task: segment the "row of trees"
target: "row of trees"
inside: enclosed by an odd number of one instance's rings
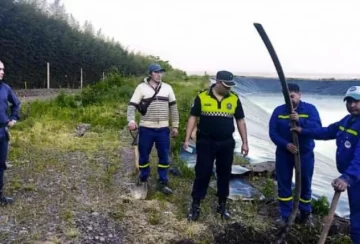
[[[100,30],[96,31],[88,20],[82,27],[72,15],[67,13],[63,4],[58,0],[50,4],[45,0],[0,0],[0,59],[5,63],[7,72],[6,79],[9,84],[16,88],[23,88],[26,81],[28,87],[36,88],[46,87],[47,77],[46,63],[51,63],[51,87],[80,87],[80,69],[83,69],[84,85],[98,81],[102,78],[102,74],[114,70],[120,72],[124,76],[144,74],[148,65],[152,62],[160,62],[168,70],[173,69],[167,61],[163,61],[158,57],[142,55],[141,53],[134,53],[127,50],[119,43],[114,40],[104,36]]]

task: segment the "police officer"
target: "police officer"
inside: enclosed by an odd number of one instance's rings
[[[5,197],[3,192],[4,182],[4,172],[7,168],[6,163],[8,151],[8,145],[9,137],[8,128],[14,126],[19,117],[20,101],[10,87],[3,81],[5,67],[1,60],[0,63],[0,102],[1,100],[0,107],[0,204],[2,205],[13,204],[13,198]],[[10,109],[11,113],[9,117],[7,113],[8,107],[8,102],[12,103]]]
[[[301,101],[301,95],[299,85],[290,82],[288,85],[291,100],[294,110],[290,115],[285,104],[276,107],[271,116],[269,123],[269,135],[271,139],[276,146],[276,177],[278,185],[278,197],[280,212],[280,218],[276,220],[276,224],[282,226],[286,224],[292,211],[292,202],[293,198],[291,190],[294,165],[294,156],[298,151],[292,140],[292,135],[290,131],[290,120],[295,120],[301,126],[305,128],[321,128],[321,122],[318,111],[314,105]],[[314,140],[306,136],[300,136],[299,139],[301,162],[301,193],[299,206],[300,214],[300,222],[312,226],[313,224],[311,217],[311,192],[311,186],[314,169],[314,149],[315,145]]]
[[[319,140],[329,140],[336,139],[337,150],[336,153],[336,160],[337,168],[341,175],[337,178],[333,180],[332,185],[335,191],[343,191],[348,190],[348,194],[350,209],[351,238],[354,244],[360,244],[360,163],[360,98],[360,86],[355,86],[348,89],[344,98],[349,115],[347,115],[339,121],[329,125],[329,127],[315,128],[299,126],[294,129],[296,131],[301,135],[310,137]]]
[[[191,134],[195,126],[197,117],[201,117],[197,129],[197,139],[196,143],[197,155],[197,159],[195,169],[195,178],[191,195],[193,199],[188,217],[189,220],[196,221],[200,213],[200,201],[205,198],[210,180],[213,170],[214,161],[216,158],[217,188],[218,204],[217,211],[223,218],[229,219],[230,215],[226,207],[226,201],[229,194],[229,187],[235,142],[233,138],[234,126],[234,117],[242,140],[242,154],[246,156],[248,153],[248,147],[246,126],[244,118],[244,112],[239,97],[231,91],[231,87],[235,86],[233,79],[233,74],[227,71],[219,71],[216,76],[216,83],[209,88],[199,93],[196,97],[192,106],[188,122],[185,141],[184,142],[184,150],[188,147]]]

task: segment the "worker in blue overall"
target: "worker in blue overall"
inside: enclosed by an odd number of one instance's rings
[[[269,135],[272,141],[276,146],[276,174],[278,193],[278,197],[280,213],[280,218],[276,219],[276,224],[283,227],[287,222],[292,210],[293,204],[292,181],[294,165],[294,155],[300,151],[301,161],[301,193],[299,206],[300,214],[297,218],[299,222],[313,227],[311,214],[312,208],[311,204],[312,198],[312,192],[311,187],[314,168],[314,151],[315,143],[313,139],[307,136],[299,136],[299,141],[300,149],[296,148],[292,139],[290,120],[294,120],[300,126],[307,128],[319,128],[322,126],[318,111],[314,105],[302,101],[301,98],[300,88],[297,84],[289,83],[288,86],[290,97],[293,107],[293,112],[289,114],[286,104],[276,107],[271,116],[269,123]]]
[[[348,89],[344,98],[349,115],[347,115],[339,121],[329,125],[328,127],[316,128],[298,126],[293,130],[297,131],[301,136],[307,136],[319,140],[329,140],[336,139],[337,150],[336,153],[336,162],[337,168],[341,175],[337,178],[333,180],[332,185],[335,191],[343,191],[347,190],[350,208],[351,238],[354,244],[360,244],[360,143],[359,139],[360,133],[360,86],[353,86]]]
[[[3,80],[5,67],[1,60],[0,62],[0,205],[6,205],[11,204],[15,201],[13,199],[5,196],[3,191],[4,185],[4,172],[7,168],[6,162],[8,153],[9,132],[8,131],[9,128],[14,126],[19,118],[20,101],[19,100],[11,88]],[[7,113],[8,109],[8,103],[12,104],[11,105],[10,110],[10,117]]]

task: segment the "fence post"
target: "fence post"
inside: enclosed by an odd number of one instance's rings
[[[81,72],[80,83],[80,87],[82,90],[83,86],[83,70],[81,67],[80,73]]]
[[[50,89],[50,64],[51,63],[47,62],[47,89]]]

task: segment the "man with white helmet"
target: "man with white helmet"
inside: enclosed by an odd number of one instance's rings
[[[330,126],[314,129],[297,127],[292,129],[303,135],[306,135],[318,140],[327,140],[336,139],[337,150],[336,153],[336,160],[337,168],[341,175],[337,178],[333,180],[332,185],[335,191],[343,191],[347,190],[348,194],[350,209],[351,238],[354,244],[360,244],[360,161],[360,86],[353,86],[348,89],[344,98],[349,115],[347,115],[339,121],[329,125]]]

